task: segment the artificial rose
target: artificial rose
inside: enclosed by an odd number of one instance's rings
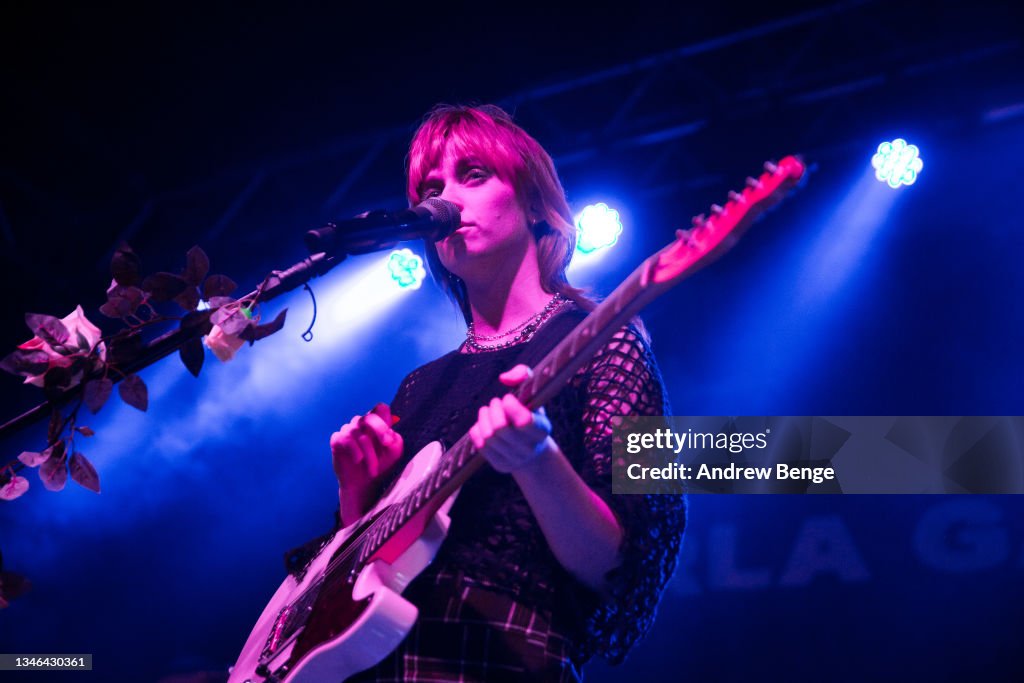
[[[210,333],[205,337],[204,342],[207,347],[211,349],[217,358],[222,362],[226,362],[230,361],[245,342],[237,336],[225,333],[218,325],[214,325]]]
[[[48,369],[54,367],[67,367],[71,365],[71,359],[67,356],[75,353],[87,354],[95,347],[101,359],[105,360],[106,354],[106,347],[101,341],[101,331],[86,318],[80,305],[72,312],[61,320],[71,336],[63,346],[68,350],[66,355],[55,350],[44,340],[37,336],[17,347],[22,350],[43,351],[49,358],[49,364]],[[45,372],[40,374],[26,377],[24,383],[43,387]],[[69,386],[75,386],[82,379],[82,372],[78,372],[73,376]],[[80,336],[86,344],[81,344]]]

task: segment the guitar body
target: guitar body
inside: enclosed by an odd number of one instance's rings
[[[230,674],[229,683],[261,682],[271,680],[299,683],[339,681],[376,664],[399,645],[415,623],[419,611],[399,594],[431,563],[450,526],[448,513],[456,495],[449,496],[436,512],[406,525],[355,575],[351,568],[357,563],[351,540],[386,509],[401,500],[435,469],[444,451],[436,441],[418,451],[384,498],[358,521],[336,533],[299,577],[287,576],[259,618]]]

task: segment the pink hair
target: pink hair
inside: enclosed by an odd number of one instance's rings
[[[412,206],[422,200],[422,183],[430,171],[441,165],[445,153],[450,150],[458,155],[478,158],[494,170],[498,176],[513,186],[526,215],[536,222],[532,230],[538,246],[537,250],[542,288],[551,293],[561,293],[590,311],[595,304],[567,282],[565,273],[575,248],[576,232],[562,186],[550,157],[537,141],[516,124],[504,110],[494,105],[469,106],[439,105],[430,111],[413,136],[407,159],[407,198]],[[442,265],[432,242],[426,240],[426,254],[431,273],[457,304],[468,322],[471,317],[465,284]]]

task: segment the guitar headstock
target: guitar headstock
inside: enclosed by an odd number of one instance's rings
[[[798,185],[807,168],[799,157],[787,156],[777,163],[768,162],[764,163],[764,172],[757,179],[749,178],[742,192],[731,191],[724,206],[712,205],[709,216],[694,216],[692,229],[677,231],[677,239],[650,259],[646,279],[651,283],[672,285],[677,280],[712,261],[734,245],[746,230],[762,213],[782,200],[787,193]]]

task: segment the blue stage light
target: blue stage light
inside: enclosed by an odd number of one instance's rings
[[[387,266],[393,281],[397,283],[400,288],[407,289],[419,289],[426,275],[422,259],[407,248],[391,252],[388,259]]]
[[[891,142],[884,142],[879,145],[876,153],[872,158],[871,164],[876,170],[875,176],[880,181],[885,182],[892,188],[898,188],[902,185],[911,185],[915,182],[923,164],[919,154],[919,150],[915,145],[911,145],[901,138],[897,138]]]
[[[602,202],[594,205],[589,205],[576,217],[577,239],[576,249],[580,252],[586,254],[613,246],[624,229],[618,212]]]

